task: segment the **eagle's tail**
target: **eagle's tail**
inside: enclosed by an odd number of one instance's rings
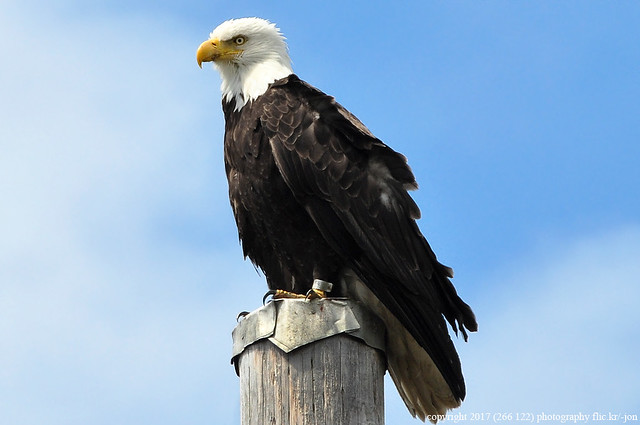
[[[385,321],[389,334],[387,356],[389,373],[400,395],[411,414],[423,421],[428,420],[435,423],[440,419],[444,419],[447,410],[459,407],[461,403],[454,395],[427,352],[423,349],[393,315],[389,314],[389,317]]]
[[[350,297],[364,304],[384,321],[387,332],[387,349],[386,353],[389,373],[401,397],[412,415],[419,418],[423,421],[428,420],[434,423],[443,418],[447,410],[459,407],[462,402],[454,394],[428,353],[419,345],[415,339],[399,321],[353,272],[348,271],[344,276]]]

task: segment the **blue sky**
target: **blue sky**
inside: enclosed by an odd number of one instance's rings
[[[378,137],[408,157],[422,189],[413,194],[424,214],[419,224],[442,261],[456,270],[455,286],[478,315],[480,330],[468,343],[458,342],[469,394],[459,413],[551,413],[602,412],[640,414],[639,320],[640,272],[640,125],[640,7],[636,2],[472,1],[381,3],[219,2],[69,1],[51,2],[9,0],[0,5],[0,199],[0,415],[6,424],[239,424],[238,381],[228,361],[236,313],[257,308],[267,285],[242,256],[228,202],[222,160],[223,124],[217,73],[195,64],[195,50],[217,24],[231,17],[261,16],[278,23],[287,37],[296,72],[352,110]],[[387,424],[415,424],[387,381]]]

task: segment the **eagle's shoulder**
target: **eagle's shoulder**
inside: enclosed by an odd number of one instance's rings
[[[357,136],[358,141],[364,143],[364,147],[370,148],[372,144],[384,145],[357,117],[335,100],[335,98],[301,79],[295,73],[274,82],[261,98],[264,105],[275,106],[282,113],[284,104],[293,107],[301,107],[305,108],[302,112],[318,114],[326,124],[334,126],[352,141]]]

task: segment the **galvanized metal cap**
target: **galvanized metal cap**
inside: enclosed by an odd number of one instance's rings
[[[254,311],[245,316],[232,332],[233,344],[232,363],[249,346],[257,341],[267,338],[275,345],[287,353],[318,340],[342,333],[358,338],[368,345],[384,352],[385,348],[385,328],[381,320],[359,303],[346,299],[301,299],[277,299]]]

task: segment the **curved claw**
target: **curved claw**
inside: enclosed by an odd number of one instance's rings
[[[239,312],[236,318],[236,321],[239,322],[246,316],[250,313],[246,311]]]
[[[275,290],[268,290],[263,297],[263,299],[262,301],[264,306],[268,302],[267,299],[269,296],[273,297],[276,295],[277,291]],[[274,299],[272,298],[270,301],[271,301]]]
[[[309,290],[306,294],[305,299],[308,301],[315,299],[322,299],[327,298],[326,292],[325,291],[313,288]]]

